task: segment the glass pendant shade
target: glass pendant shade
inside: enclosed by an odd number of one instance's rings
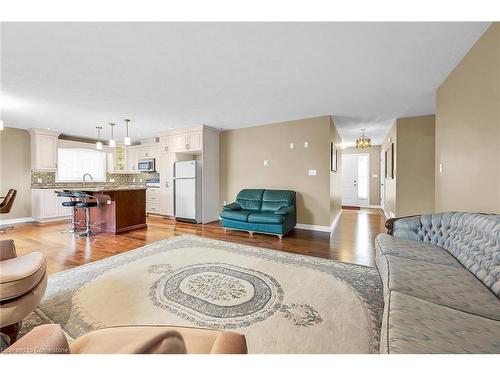
[[[109,147],[113,147],[112,148],[116,147],[116,142],[114,138],[114,128],[115,124],[114,123],[110,123],[111,131],[111,137],[109,141]]]
[[[129,136],[129,124],[130,120],[129,119],[125,119],[126,131],[126,136],[124,138],[124,144],[127,145],[131,145],[131,138]]]
[[[101,141],[101,133],[102,127],[98,126],[96,127],[98,134],[98,139],[96,143],[96,149],[98,150],[102,150],[102,147],[103,145]]]
[[[361,129],[362,131],[362,136],[357,139],[356,142],[356,148],[364,149],[367,148],[371,147],[371,139],[365,136],[365,133],[366,129]]]

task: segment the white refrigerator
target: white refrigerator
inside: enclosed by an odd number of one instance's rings
[[[201,161],[195,160],[188,161],[177,161],[174,165],[174,215],[176,220],[181,221],[185,221],[195,223],[202,223],[202,165]]]

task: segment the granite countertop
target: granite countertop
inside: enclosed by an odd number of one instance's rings
[[[88,186],[90,187],[77,186],[73,187],[69,186],[62,187],[46,186],[41,186],[39,187],[32,187],[32,189],[56,190],[65,190],[86,191],[91,192],[114,191],[138,190],[144,190],[147,188],[144,186],[106,186],[96,187]]]

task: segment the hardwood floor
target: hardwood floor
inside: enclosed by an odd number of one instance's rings
[[[48,260],[49,273],[61,271],[134,249],[156,241],[184,234],[191,234],[221,240],[241,243],[256,246],[359,264],[374,266],[374,239],[377,234],[384,232],[385,219],[381,210],[364,209],[358,210],[348,210],[344,209],[332,233],[295,229],[285,236],[281,242],[276,236],[257,234],[250,238],[247,232],[231,231],[224,233],[224,229],[217,222],[204,225],[197,225],[177,222],[173,219],[151,216],[147,218],[148,228],[136,230],[117,235],[104,233],[88,238],[75,237],[71,234],[60,233],[70,225],[67,221],[42,224],[29,223],[17,224],[14,229],[0,236],[1,239],[13,238],[19,255],[36,250],[44,252]]]

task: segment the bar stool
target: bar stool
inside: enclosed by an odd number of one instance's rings
[[[62,233],[76,233],[78,228],[77,229],[76,210],[76,205],[79,201],[77,197],[73,195],[72,191],[68,190],[63,190],[61,191],[55,191],[58,197],[66,197],[70,199],[71,200],[62,202],[62,206],[67,207],[72,207],[72,219],[71,226],[70,228],[66,230],[61,232]]]
[[[82,198],[82,201],[76,203],[76,208],[85,208],[85,231],[79,234],[80,236],[85,237],[89,237],[95,233],[91,231],[90,214],[90,208],[99,206],[99,202],[96,197],[92,196],[92,195],[81,192],[73,192],[73,196]],[[94,199],[93,201],[89,201],[89,199]]]

